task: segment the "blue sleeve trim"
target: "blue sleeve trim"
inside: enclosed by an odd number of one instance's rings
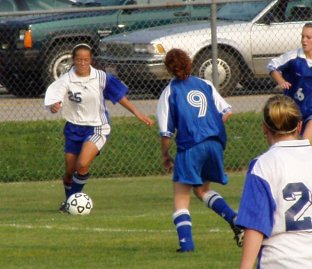
[[[171,132],[165,131],[167,132],[160,132],[160,136],[165,137],[169,137],[169,138],[173,137],[174,134]]]
[[[123,97],[127,95],[128,91],[128,87],[126,85],[113,75],[111,74],[107,74],[106,79],[106,84],[104,90],[104,98],[109,100],[112,101],[113,104],[115,104],[120,101]]]
[[[253,174],[249,171],[247,174],[244,188],[241,200],[237,218],[236,225],[246,228],[256,230],[264,234],[265,237],[269,237],[272,233],[274,221],[274,212],[276,208],[276,205],[272,195],[270,187],[267,181],[258,176]]]

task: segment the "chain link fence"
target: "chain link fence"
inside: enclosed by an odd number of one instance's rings
[[[260,128],[262,106],[269,96],[278,92],[266,70],[266,65],[271,58],[293,49],[300,48],[301,29],[306,22],[312,21],[312,2],[307,0],[241,1],[207,1],[122,1],[118,0],[102,5],[105,1],[88,1],[88,8],[84,2],[60,10],[55,9],[44,11],[26,11],[9,13],[10,9],[0,13],[0,129],[0,181],[39,180],[61,178],[64,169],[63,158],[63,139],[62,130],[64,123],[60,115],[52,115],[43,108],[43,97],[46,87],[59,76],[68,70],[71,65],[71,50],[74,45],[83,42],[90,44],[94,50],[94,66],[115,74],[129,86],[129,97],[142,112],[155,117],[157,98],[170,78],[163,65],[164,54],[171,48],[178,47],[187,51],[193,60],[193,74],[214,81],[219,91],[233,107],[234,117],[227,123],[228,143],[225,153],[225,163],[227,170],[236,171],[246,168],[250,159],[262,152],[267,147]],[[157,126],[149,130],[143,126],[131,115],[118,105],[109,104],[112,128],[111,138],[92,166],[93,177],[156,175],[164,173],[161,166],[159,138]],[[46,4],[59,1],[38,1]],[[211,27],[215,20],[217,28]],[[213,72],[217,72],[217,76],[213,76]]]

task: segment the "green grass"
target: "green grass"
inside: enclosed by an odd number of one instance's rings
[[[126,268],[141,269],[200,268],[219,269],[238,268],[241,249],[237,247],[233,239],[233,235],[227,223],[212,211],[206,207],[193,196],[190,209],[193,221],[193,233],[196,249],[194,253],[181,254],[174,252],[178,246],[176,231],[172,223],[172,184],[169,176],[154,177],[91,179],[86,186],[84,191],[92,197],[94,204],[93,210],[89,216],[75,216],[58,213],[57,209],[63,198],[62,183],[57,181],[12,183],[1,183],[0,232],[0,268],[38,269],[49,268]],[[230,182],[227,186],[212,185],[213,189],[219,191],[234,209],[238,208],[244,177],[244,173],[230,173]]]
[[[64,171],[63,150],[63,121],[36,121],[34,122],[6,122],[0,123],[0,182],[51,180],[62,177]],[[112,131],[110,139],[92,165],[91,172],[94,177],[142,176],[153,175],[159,175],[163,173],[161,162],[159,137],[157,125],[150,130],[133,117],[117,117],[112,119]],[[261,129],[261,114],[251,112],[234,115],[226,124],[228,139],[227,148],[225,152],[225,166],[228,171],[238,171],[247,169],[249,161],[267,148]]]

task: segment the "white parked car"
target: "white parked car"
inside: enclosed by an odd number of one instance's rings
[[[251,2],[247,1],[227,3],[218,8],[217,17],[218,67],[219,81],[219,90],[224,96],[234,94],[238,84],[249,87],[258,78],[269,77],[265,67],[270,59],[283,53],[301,46],[300,41],[302,28],[305,23],[312,21],[312,0],[260,0]],[[186,50],[192,59],[194,64],[193,74],[211,80],[212,70],[211,27],[210,21],[200,21],[156,27],[109,37],[101,40],[101,53],[96,59],[97,63],[108,71],[114,73],[132,88],[140,87],[139,83],[157,85],[167,82],[170,76],[165,69],[163,62],[164,57],[167,51],[174,47]]]

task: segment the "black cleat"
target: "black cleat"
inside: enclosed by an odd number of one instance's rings
[[[66,201],[64,202],[62,202],[59,208],[59,212],[62,213],[68,213],[66,206]]]
[[[242,247],[243,245],[244,233],[244,229],[240,228],[233,223],[234,224],[230,224],[231,228],[234,233],[234,237],[233,239],[235,240],[238,247]]]

